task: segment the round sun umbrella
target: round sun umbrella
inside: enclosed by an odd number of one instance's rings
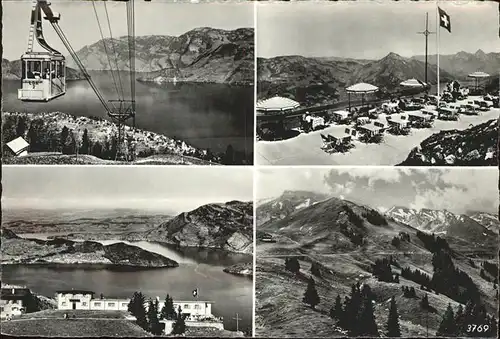
[[[481,71],[476,71],[478,72],[473,72],[467,76],[475,79],[475,84],[476,90],[477,90],[479,82],[479,79],[486,78],[490,76],[489,74]]]
[[[404,81],[400,83],[401,86],[411,88],[417,88],[421,87],[422,88],[427,86],[427,84],[419,80],[413,78]]]
[[[400,86],[410,89],[422,88],[421,89],[428,87],[427,86],[427,84],[417,79],[413,78],[404,81],[400,83]]]
[[[350,94],[353,93],[361,94],[362,96],[362,107],[364,104],[364,95],[368,93],[373,93],[377,91],[378,91],[378,87],[367,83],[358,83],[353,85],[346,88],[346,92],[348,93],[349,103],[349,112],[351,108],[350,101]]]
[[[291,110],[296,108],[300,106],[298,102],[288,98],[277,96],[263,100],[258,101],[256,107],[257,107],[257,111],[262,113],[265,112],[281,112]]]

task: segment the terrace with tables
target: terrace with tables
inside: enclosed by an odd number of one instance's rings
[[[303,128],[300,118],[297,123],[289,125],[294,132],[294,136],[285,140],[259,141],[257,145],[258,161],[262,164],[310,164],[325,165],[329,164],[361,165],[365,164],[382,165],[392,165],[404,160],[410,151],[426,138],[439,131],[456,129],[462,130],[498,117],[500,112],[498,108],[498,96],[493,93],[477,96],[469,96],[466,89],[462,89],[457,96],[445,90],[439,99],[439,107],[437,107],[438,96],[423,95],[419,97],[394,98],[373,104],[354,107],[339,107],[314,113],[323,119],[315,128]]]

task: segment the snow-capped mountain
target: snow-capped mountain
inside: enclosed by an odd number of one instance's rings
[[[498,215],[492,214],[493,213],[479,212],[472,212],[470,213],[469,214],[470,218],[483,225],[491,231],[497,233],[497,235],[500,231],[500,221]]]
[[[423,231],[444,234],[465,239],[474,239],[479,240],[485,237],[494,236],[496,232],[493,232],[479,217],[475,219],[464,214],[455,214],[446,210],[440,210],[424,209],[418,210],[399,206],[395,206],[388,210],[385,214],[396,221],[409,225]],[[483,220],[487,220],[485,216]]]
[[[399,222],[409,225],[418,229],[433,232],[440,231],[443,226],[448,224],[452,221],[456,220],[458,216],[446,210],[439,210],[423,209],[419,210],[398,206],[394,206],[385,213],[388,216]]]
[[[270,220],[282,219],[295,211],[308,207],[328,198],[326,194],[304,191],[285,191],[280,197],[272,199],[267,199],[259,203],[256,211],[257,219],[257,225],[260,225]]]

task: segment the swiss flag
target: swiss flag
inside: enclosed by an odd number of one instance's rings
[[[192,291],[192,293],[193,297],[197,297],[198,295],[198,288]]]
[[[438,8],[438,12],[439,16],[440,26],[446,29],[451,33],[451,25],[450,16],[443,10],[439,7]]]

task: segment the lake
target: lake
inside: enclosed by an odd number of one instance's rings
[[[208,250],[193,248],[180,250],[162,244],[143,241],[130,243],[124,242],[135,245],[152,252],[159,253],[180,263],[178,268],[137,270],[129,271],[106,269],[94,269],[71,267],[50,268],[41,266],[19,265],[3,265],[2,270],[2,281],[11,284],[25,285],[38,294],[53,297],[57,290],[74,288],[92,290],[98,295],[114,297],[126,297],[130,298],[135,291],[140,291],[149,297],[159,296],[163,301],[167,293],[173,296],[174,300],[193,300],[192,291],[199,288],[199,299],[213,301],[212,314],[224,317],[224,328],[231,330],[236,330],[235,313],[242,319],[239,323],[240,329],[252,328],[253,286],[252,280],[245,277],[236,276],[223,272],[223,268],[237,263],[252,262],[252,257],[247,255],[233,254],[215,250]],[[108,240],[101,243],[108,244],[120,241]],[[38,239],[47,237],[39,234]]]
[[[213,151],[223,152],[229,144],[235,149],[249,153],[253,152],[254,126],[254,94],[252,86],[234,86],[223,84],[185,83],[168,84],[142,83],[136,81],[136,127],[184,140],[197,148],[209,148]],[[68,81],[66,94],[47,103],[23,102],[17,99],[17,90],[20,84],[19,80],[3,80],[3,111],[37,112],[59,111],[79,116],[88,116],[106,117],[106,112],[87,81]],[[117,99],[116,89],[110,75],[103,72],[94,72],[90,73],[97,87],[107,101]],[[130,87],[128,80],[121,74],[126,99],[131,98],[126,94]]]

